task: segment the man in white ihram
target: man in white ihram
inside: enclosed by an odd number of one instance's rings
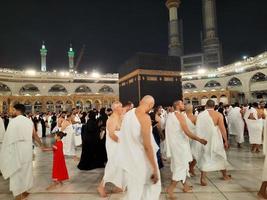
[[[0,152],[1,150],[2,144],[5,132],[5,128],[4,123],[2,117],[0,117]]]
[[[229,165],[226,154],[225,149],[228,149],[228,142],[226,130],[225,128],[222,114],[214,110],[215,104],[214,100],[208,100],[206,104],[206,110],[200,113],[197,118],[196,127],[196,135],[202,138],[205,138],[208,142],[206,146],[200,145],[199,143],[195,143],[195,153],[197,164],[201,172],[201,178],[200,182],[202,186],[207,186],[206,173],[212,171],[221,171],[223,176],[223,180],[230,180],[231,176],[227,175],[226,169]]]
[[[145,96],[140,102],[139,106],[135,109],[133,109],[125,114],[122,124],[121,129],[122,134],[120,139],[121,167],[125,170],[125,174],[127,181],[127,192],[124,200],[158,200],[160,196],[161,190],[161,184],[159,170],[156,158],[156,152],[158,151],[158,147],[153,137],[152,132],[151,119],[147,113],[153,108],[154,104],[154,98],[151,96]]]
[[[241,108],[240,108],[238,103],[236,103],[233,109],[231,109],[230,115],[230,119],[228,123],[230,124],[229,129],[229,131],[231,135],[235,135],[235,139],[237,143],[239,149],[240,147],[241,149],[241,145],[244,141],[244,130],[245,126],[243,118],[243,114]]]
[[[118,154],[120,139],[120,135],[124,133],[120,132],[123,110],[122,104],[118,101],[117,101],[112,104],[112,109],[113,113],[112,114],[107,121],[106,126],[106,146],[108,161],[105,167],[105,171],[103,179],[99,185],[97,189],[101,197],[107,197],[107,195],[105,189],[105,184],[108,183],[112,183],[115,185],[115,189],[112,191],[115,193],[123,192],[125,188],[125,184],[124,171],[120,168],[119,163],[120,162]]]
[[[32,146],[33,138],[39,145],[43,145],[42,144],[37,134],[33,130],[33,125],[32,121],[24,116],[23,115],[25,111],[25,106],[21,104],[16,104],[12,113],[13,117],[8,126],[6,133],[5,133],[1,151],[0,154],[0,169],[5,179],[10,178],[10,189],[15,197],[16,200],[21,200],[26,198],[30,194],[27,192],[33,185],[32,153]]]
[[[175,198],[173,192],[178,182],[181,181],[184,187],[183,190],[184,192],[188,192],[192,190],[192,186],[191,188],[186,181],[186,180],[189,175],[189,164],[193,159],[190,147],[190,143],[189,138],[198,142],[205,145],[207,144],[207,141],[198,137],[193,133],[189,129],[187,125],[185,116],[182,113],[185,109],[184,103],[180,100],[173,102],[173,106],[176,111],[169,116],[166,123],[166,141],[168,148],[167,154],[171,159],[172,182],[166,190],[170,198]]]

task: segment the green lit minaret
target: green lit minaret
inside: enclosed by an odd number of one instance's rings
[[[68,52],[69,62],[69,71],[72,72],[74,71],[74,60],[75,52],[73,51],[72,44],[70,44],[70,47]]]
[[[43,41],[42,48],[40,49],[41,61],[41,71],[45,72],[46,70],[46,61],[47,49],[45,48],[45,44]]]

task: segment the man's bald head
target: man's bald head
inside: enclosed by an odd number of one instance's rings
[[[140,103],[141,104],[148,104],[153,103],[154,105],[154,101],[155,102],[153,97],[149,95],[144,96],[141,100]]]
[[[143,97],[140,102],[139,105],[145,108],[147,112],[149,111],[154,107],[155,101],[153,97],[149,95],[147,95]]]
[[[112,111],[114,112],[118,112],[118,114],[121,114],[122,110],[122,103],[118,101],[117,101],[113,102],[113,103],[111,107]]]

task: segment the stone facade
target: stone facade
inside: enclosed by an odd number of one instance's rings
[[[69,110],[73,107],[79,106],[84,110],[88,110],[92,108],[99,108],[103,106],[108,107],[116,100],[118,100],[119,93],[118,84],[118,74],[108,74],[97,77],[85,74],[78,74],[66,72],[46,72],[24,71],[16,71],[8,69],[0,69],[0,111],[8,112],[15,103],[19,102],[25,104],[28,112],[34,112],[39,111],[43,112],[50,111],[56,111]]]
[[[207,99],[213,98],[218,102],[222,101],[226,103],[233,103],[237,102],[242,103],[248,103],[262,100],[267,101],[267,51],[257,56],[249,58],[246,60],[234,63],[230,65],[224,66],[212,71],[205,71],[204,69],[197,71],[183,74],[183,89],[184,99],[189,102],[193,101],[197,104],[204,104]]]

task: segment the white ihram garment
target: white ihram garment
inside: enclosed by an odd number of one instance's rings
[[[0,150],[1,152],[1,148],[4,137],[5,132],[5,128],[3,119],[0,117]]]
[[[125,175],[123,170],[120,165],[119,155],[119,151],[120,139],[118,143],[114,141],[110,138],[108,130],[106,130],[106,148],[108,160],[106,165],[105,167],[105,171],[103,181],[104,179],[104,184],[108,183],[112,183],[116,186],[120,188],[125,189],[126,185]],[[116,131],[115,134],[120,138],[120,131]]]
[[[201,138],[206,139],[208,143],[205,146],[199,143],[195,143],[195,148],[196,158],[197,164],[201,171],[205,171],[205,172],[222,170],[226,169],[229,165],[224,147],[222,136],[220,131],[218,127],[214,125],[214,123],[208,111],[209,110],[204,111],[198,115],[196,125],[196,132],[197,136]]]
[[[263,139],[264,137],[263,146],[263,154],[266,155],[267,151],[267,109],[264,110],[265,115],[265,119],[263,119]]]
[[[166,124],[166,132],[167,144],[169,151],[168,155],[171,159],[171,164],[172,180],[177,181],[181,181],[185,182],[187,176],[190,176],[189,171],[189,163],[193,160],[190,146],[189,139],[185,134],[182,129],[180,125],[180,123],[175,114],[176,113],[172,113],[168,118]]]
[[[229,131],[231,135],[235,135],[235,139],[237,143],[241,143],[240,144],[244,142],[244,130],[245,124],[242,116],[240,112],[241,112],[241,108],[237,107],[236,107],[231,110],[231,118],[228,123],[229,123]]]
[[[74,120],[76,123],[74,126],[75,133],[74,136],[75,146],[80,146],[82,144],[81,131],[82,126],[80,118],[78,114],[76,114],[74,118]]]
[[[196,134],[196,127],[194,123],[188,118],[186,114],[185,115],[186,123],[191,133],[192,132],[194,134]],[[196,155],[195,150],[195,143],[197,143],[197,141],[190,139],[189,140],[191,151],[193,158],[195,158],[195,153]]]
[[[264,139],[263,148],[263,152],[266,156],[267,151],[266,147],[267,149],[267,118],[264,121]],[[265,155],[265,158],[263,170],[262,177],[262,181],[267,181],[267,158]],[[265,108],[265,115],[267,116],[266,113],[267,115],[267,111]]]
[[[33,124],[31,120],[21,115],[19,115],[10,121],[3,141],[2,148],[0,154],[0,169],[3,175],[4,179],[10,178],[10,191],[12,191],[14,196],[16,196],[30,189],[33,185],[32,157],[32,142]]]
[[[69,156],[76,156],[75,143],[74,133],[74,129],[73,128],[71,123],[70,125],[65,128],[66,129],[62,131],[67,134],[66,136],[62,138],[63,146],[63,151],[64,155]]]
[[[255,108],[251,108],[246,112],[245,117],[246,122],[249,135],[249,140],[250,144],[262,144],[262,137],[263,125],[262,119],[258,119],[258,117],[257,110]],[[250,119],[248,119],[251,113],[256,120]]]
[[[121,131],[122,133],[120,139],[120,163],[122,167],[125,172],[127,183],[127,192],[124,200],[159,200],[160,195],[161,191],[161,182],[159,176],[159,181],[155,184],[152,183],[151,178],[152,173],[152,168],[148,159],[146,155],[145,150],[143,144],[141,132],[141,127],[138,119],[135,113],[135,109],[133,109],[126,113],[122,122]],[[158,147],[154,139],[152,132],[152,126],[151,129],[151,141],[154,152],[154,159],[157,160],[156,153],[158,151]],[[158,173],[160,177],[160,174],[158,169]]]
[[[39,138],[42,138],[42,126],[41,122],[38,122],[37,125],[37,134]]]
[[[231,123],[230,123],[233,118],[232,119],[233,108],[231,105],[228,110],[228,112],[226,118],[228,126],[228,131],[230,135],[232,135],[231,128]]]

